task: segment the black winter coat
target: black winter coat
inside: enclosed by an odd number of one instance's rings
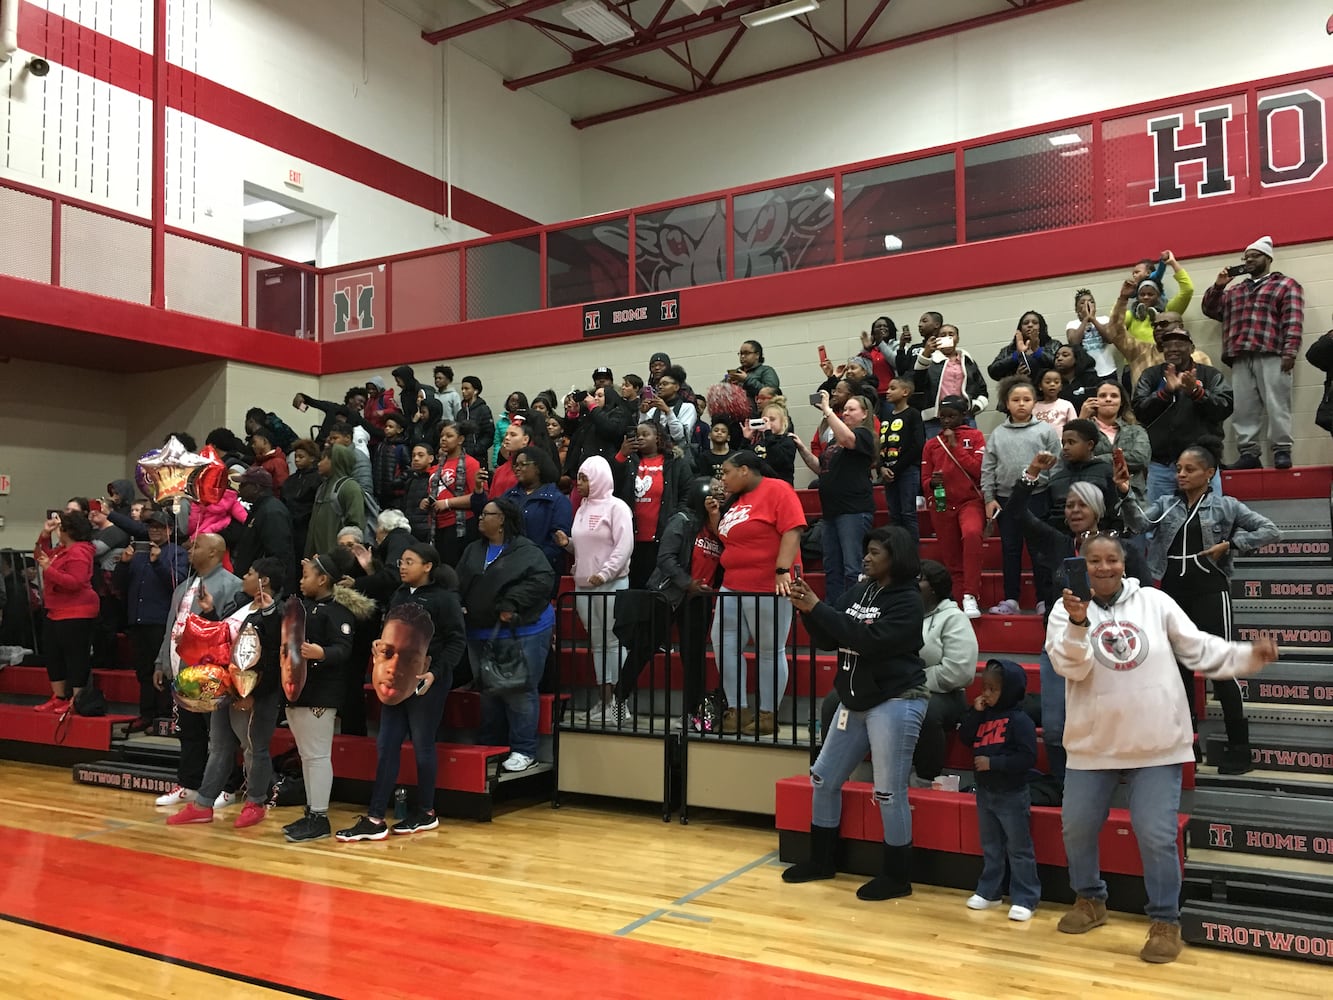
[[[487,567],[485,561],[489,543],[483,538],[471,543],[464,552],[458,565],[459,589],[467,615],[467,626],[474,629],[495,627],[502,611],[514,612],[517,626],[533,624],[548,609],[555,582],[550,564],[538,546],[522,535],[509,540],[504,551]]]

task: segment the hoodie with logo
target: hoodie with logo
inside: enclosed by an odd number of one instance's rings
[[[980,712],[970,706],[960,720],[959,739],[971,749],[974,757],[986,757],[989,761],[989,770],[975,772],[977,785],[991,791],[1016,791],[1025,787],[1027,772],[1035,765],[1037,750],[1036,728],[1032,718],[1021,708],[1026,691],[1026,673],[1020,665],[1008,659],[991,659],[986,666],[998,665],[1002,673],[1001,694],[995,705]]]
[[[614,495],[614,478],[609,464],[605,458],[593,456],[584,460],[578,471],[587,477],[589,484],[589,495],[582,500],[574,515],[569,547],[574,557],[573,575],[576,587],[587,588],[590,576],[599,575],[608,583],[627,575],[634,544],[635,527],[632,511],[624,501]]]
[[[924,663],[919,654],[922,645],[923,609],[920,592],[914,580],[884,587],[873,580],[864,580],[845,591],[833,604],[820,601],[808,612],[802,612],[807,630],[819,648],[838,650],[838,668],[834,683],[842,706],[855,711],[866,711],[892,698],[927,698],[928,693]]]
[[[1061,600],[1050,613],[1045,648],[1056,672],[1066,679],[1066,723],[1064,737],[1069,769],[1087,770],[1139,768],[1185,763],[1193,760],[1193,733],[1186,695],[1177,664],[1214,680],[1246,676],[1252,644],[1228,641],[1201,631],[1169,596],[1159,590],[1141,587],[1136,579],[1125,578],[1119,595],[1108,605],[1088,602],[1086,627],[1073,624]]]

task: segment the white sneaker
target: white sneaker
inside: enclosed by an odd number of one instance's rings
[[[967,618],[973,619],[978,618],[982,615],[977,599],[974,595],[968,594],[963,597],[962,609]]]
[[[518,752],[512,752],[506,760],[501,765],[505,771],[513,773],[521,772],[534,766],[537,762],[534,758]]]
[[[155,805],[164,807],[184,804],[194,801],[198,791],[177,785],[168,792],[155,798]]]
[[[586,716],[586,723],[590,726],[600,726],[605,723],[607,716],[608,704],[604,702],[600,702],[589,710]]]
[[[213,804],[213,809],[222,809],[236,802],[238,797],[237,793],[228,792],[224,790],[219,795]]]
[[[1044,616],[1046,612],[1046,601],[1038,601],[1035,610],[1035,614],[1039,616]]]
[[[1010,599],[1005,599],[989,609],[988,613],[996,615],[1016,615],[1020,613],[1020,608],[1017,601]]]
[[[1002,899],[990,900],[974,893],[966,900],[966,905],[969,909],[976,910],[985,910],[997,908],[1003,905]]]
[[[1025,922],[1030,920],[1033,915],[1033,910],[1019,905],[1012,905],[1009,910],[1008,915],[1008,919],[1012,921]]]

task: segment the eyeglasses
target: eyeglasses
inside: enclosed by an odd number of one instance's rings
[[[533,465],[535,463],[525,460],[523,461],[517,461],[512,463],[512,466],[515,470],[525,468]]]
[[[503,513],[499,511],[484,510],[479,516],[483,518],[488,517],[502,517]]]

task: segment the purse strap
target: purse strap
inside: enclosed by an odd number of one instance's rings
[[[984,504],[984,497],[978,485],[973,479],[971,475],[961,464],[948,446],[941,442],[941,448],[945,453],[964,474],[975,492]]]

